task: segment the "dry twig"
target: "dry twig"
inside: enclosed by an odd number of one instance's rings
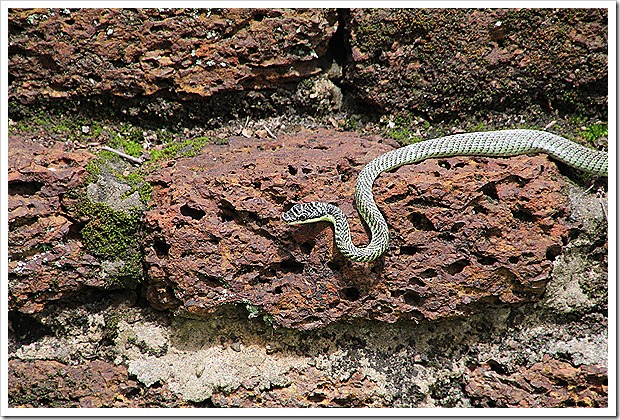
[[[141,164],[145,161],[141,158],[137,158],[120,151],[104,145],[105,146],[101,146],[101,149],[104,150],[114,153],[126,159],[138,164]]]

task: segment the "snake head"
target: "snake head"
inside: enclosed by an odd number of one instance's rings
[[[319,202],[312,202],[308,203],[304,203],[296,204],[290,209],[282,215],[282,219],[288,224],[293,225],[312,223],[322,221],[333,221],[332,211],[330,211],[332,206],[330,204]]]

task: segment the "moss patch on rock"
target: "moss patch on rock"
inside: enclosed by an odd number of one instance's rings
[[[102,275],[110,278],[110,283],[125,287],[133,285],[142,279],[142,254],[140,250],[139,235],[140,225],[142,214],[138,209],[128,212],[113,209],[104,203],[97,203],[84,196],[78,204],[78,214],[88,220],[81,231],[83,244],[90,254],[105,260],[102,266]]]

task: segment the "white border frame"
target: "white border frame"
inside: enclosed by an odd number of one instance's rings
[[[0,5],[0,36],[1,90],[0,125],[1,129],[0,148],[0,194],[2,206],[0,213],[0,247],[1,253],[0,268],[2,275],[0,283],[1,341],[2,368],[0,372],[1,387],[0,400],[0,412],[1,416],[60,416],[64,417],[83,416],[285,416],[441,416],[485,417],[494,416],[617,416],[616,338],[617,320],[616,258],[617,254],[616,231],[617,182],[616,105],[616,1],[399,1],[388,1],[377,4],[369,2],[351,1],[301,1],[297,2],[275,1],[228,1],[225,6],[233,8],[274,7],[341,8],[366,7],[429,8],[607,8],[609,19],[608,50],[609,58],[609,158],[610,162],[608,182],[609,252],[609,327],[608,348],[609,404],[608,408],[538,408],[534,409],[502,408],[356,408],[349,409],[333,408],[304,409],[280,408],[101,408],[8,408],[8,310],[7,306],[8,286],[8,274],[6,264],[8,260],[8,160],[8,8],[73,8],[85,6],[89,8],[158,7],[168,4],[174,8],[189,7],[221,7],[223,2],[205,1],[120,1],[106,2],[100,1],[84,2],[66,1],[2,1]]]

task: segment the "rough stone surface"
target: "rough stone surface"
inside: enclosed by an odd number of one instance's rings
[[[207,98],[222,92],[228,95],[224,101],[212,102],[198,111],[202,122],[225,108],[232,117],[261,111],[266,105],[272,113],[295,104],[315,110],[312,101],[297,95],[312,76],[327,76],[354,91],[359,99],[381,113],[400,111],[437,119],[477,115],[484,118],[491,111],[531,109],[534,104],[548,112],[556,109],[602,118],[607,118],[607,13],[605,9],[522,9],[291,9],[125,9],[13,9],[9,18],[9,97],[24,105],[37,100],[113,96],[123,98],[113,106],[131,114],[183,115],[197,119],[174,101]],[[153,99],[127,110],[125,100],[146,97]],[[233,101],[229,94],[242,91],[251,95],[242,102]],[[162,104],[154,100],[167,98],[174,103]]]
[[[583,406],[606,406],[606,342],[606,323],[603,317],[591,314],[572,321],[551,315],[544,306],[494,309],[462,319],[420,322],[335,324],[313,331],[275,330],[241,310],[227,310],[204,321],[173,317],[170,322],[162,314],[128,301],[107,302],[64,308],[59,319],[58,308],[51,308],[30,319],[12,320],[14,335],[10,336],[11,374],[9,378],[10,402],[11,406],[74,406],[91,404],[98,406],[305,407],[474,407],[503,406],[560,407]],[[37,340],[20,335],[35,324],[48,333]],[[590,350],[591,359],[578,361],[585,347]]]
[[[487,116],[489,109],[519,109],[538,102],[545,109],[575,109],[588,115],[607,115],[607,12],[603,9],[524,9],[352,9],[348,21],[349,42],[352,50],[350,63],[345,71],[345,80],[359,91],[359,95],[381,109],[415,111],[433,118],[450,115],[460,118],[482,109]]]
[[[10,68],[11,80],[10,97],[21,102],[31,102],[37,98],[63,98],[109,94],[124,97],[151,95],[177,98],[207,97],[219,92],[272,88],[317,74],[322,71],[320,57],[324,57],[329,40],[336,30],[336,10],[320,9],[298,10],[290,9],[12,9],[10,19]]]
[[[27,313],[37,312],[50,302],[75,298],[76,294],[89,288],[110,289],[136,287],[136,279],[121,281],[126,261],[114,259],[104,259],[85,246],[84,229],[95,216],[81,214],[77,197],[84,188],[87,163],[95,157],[92,153],[63,142],[54,142],[49,148],[30,138],[18,136],[9,136],[8,175],[8,203],[9,237],[8,267],[9,277],[9,309]],[[120,183],[111,176],[100,175],[98,182],[89,184],[88,193],[94,202],[104,201],[112,208],[120,210],[142,206],[134,193],[123,198],[120,191],[126,191],[130,187]],[[103,178],[107,180],[104,185],[100,185]]]
[[[226,146],[207,146],[198,157],[182,160],[153,174],[149,180],[154,186],[153,205],[144,218],[151,246],[145,248],[149,282],[148,297],[153,306],[203,316],[226,304],[248,305],[280,326],[309,329],[346,319],[372,319],[391,322],[401,319],[433,319],[471,314],[492,305],[518,304],[539,299],[550,276],[555,257],[560,253],[567,234],[567,201],[556,166],[543,156],[496,159],[468,158],[434,159],[379,177],[374,194],[389,223],[392,238],[389,250],[376,262],[365,264],[348,262],[335,249],[332,230],[326,223],[293,228],[281,222],[281,213],[294,202],[323,200],[341,205],[348,217],[357,217],[351,200],[356,175],[369,160],[398,146],[393,142],[322,130],[318,132],[301,132],[268,143],[234,137]],[[354,242],[361,244],[368,239],[359,221],[352,228]]]
[[[102,286],[102,280],[97,276],[99,263],[95,258],[84,254],[75,222],[63,207],[63,197],[70,191],[80,185],[86,172],[84,168],[93,155],[85,150],[69,151],[64,144],[59,142],[49,149],[37,143],[12,136],[9,141],[8,178],[9,259],[8,263],[9,279],[9,302],[11,310],[18,309],[23,312],[32,312],[40,310],[46,302],[68,297],[85,286]]]
[[[491,407],[555,407],[562,406],[593,407],[607,407],[607,368],[599,365],[586,365],[576,368],[566,362],[555,360],[545,357],[542,362],[536,363],[529,368],[521,368],[516,372],[509,374],[496,365],[488,363],[474,368],[467,374],[465,392],[482,406]]]
[[[11,402],[13,407],[80,407],[84,408],[103,407],[181,407],[186,405],[166,387],[157,389],[141,390],[137,381],[128,378],[126,367],[99,360],[89,361],[77,366],[68,365],[53,361],[23,361],[16,359],[9,361],[9,393],[13,398]],[[149,400],[147,406],[141,401]]]

